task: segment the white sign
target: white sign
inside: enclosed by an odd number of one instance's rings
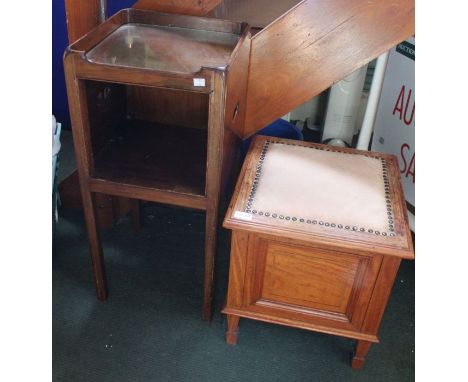
[[[204,87],[205,85],[205,79],[203,78],[194,78],[193,81],[193,86],[196,87]]]
[[[415,38],[410,38],[397,45],[390,52],[376,118],[372,146],[372,150],[397,155],[406,200],[411,206],[415,208],[415,85],[415,60]]]

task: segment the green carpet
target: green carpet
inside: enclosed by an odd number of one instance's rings
[[[138,232],[133,231],[130,220],[124,218],[115,228],[101,232],[109,287],[109,298],[104,303],[96,300],[87,240],[81,213],[62,210],[55,237],[53,260],[53,381],[115,382],[124,381],[188,381],[193,382],[226,381],[414,381],[414,262],[403,261],[380,329],[381,343],[371,347],[364,370],[353,371],[349,363],[354,341],[334,336],[241,319],[238,346],[230,346],[224,343],[225,318],[219,313],[226,294],[229,259],[228,233],[221,230],[216,269],[215,314],[210,324],[201,320],[203,263],[204,213],[147,203],[142,208],[142,229]]]

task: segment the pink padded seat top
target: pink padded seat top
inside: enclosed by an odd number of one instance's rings
[[[385,245],[399,245],[408,234],[406,211],[402,206],[401,187],[399,180],[399,173],[394,157],[382,154],[326,146],[268,137],[256,137],[243,168],[243,180],[239,180],[237,193],[234,197],[226,220],[246,225],[250,230],[260,226],[273,228],[274,233],[301,232],[307,234],[357,240],[369,243],[376,242]],[[228,222],[227,227],[232,228]]]
[[[258,171],[259,180],[250,205],[245,209],[254,213],[265,214],[283,221],[287,224],[304,224],[309,229],[313,229],[313,225],[323,225],[341,229],[352,229],[368,234],[394,235],[392,215],[388,215],[386,203],[383,172],[386,161],[362,155],[340,153],[316,148],[296,146],[291,144],[266,142],[264,148],[264,158]]]

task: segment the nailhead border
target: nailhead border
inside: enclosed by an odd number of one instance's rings
[[[281,142],[272,140],[267,140],[264,144],[257,165],[254,180],[247,201],[244,212],[276,219],[296,222],[311,225],[317,225],[338,229],[373,234],[383,236],[395,237],[395,231],[392,205],[391,200],[390,185],[387,168],[387,164],[385,158],[376,158],[372,156],[364,154],[364,156],[373,158],[381,161],[384,184],[385,199],[387,208],[387,212],[388,232],[382,232],[369,228],[345,225],[333,222],[312,220],[294,216],[286,216],[273,212],[258,211],[252,208],[252,206],[260,179],[263,165],[267,152],[271,144],[280,144],[294,146],[305,147],[292,143]],[[313,147],[313,149],[327,151],[337,151],[326,147],[321,148]],[[344,153],[343,154],[355,155],[357,154]]]

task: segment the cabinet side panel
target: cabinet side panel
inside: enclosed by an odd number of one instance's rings
[[[385,309],[393,287],[394,281],[398,271],[402,259],[386,256],[383,260],[375,287],[373,291],[368,310],[367,310],[361,330],[364,332],[372,334],[377,334]]]
[[[246,265],[246,260],[248,249],[248,245],[249,235],[239,231],[233,231],[231,241],[230,267],[229,270],[229,285],[227,299],[227,307],[232,308],[239,308],[242,306],[244,285]]]

